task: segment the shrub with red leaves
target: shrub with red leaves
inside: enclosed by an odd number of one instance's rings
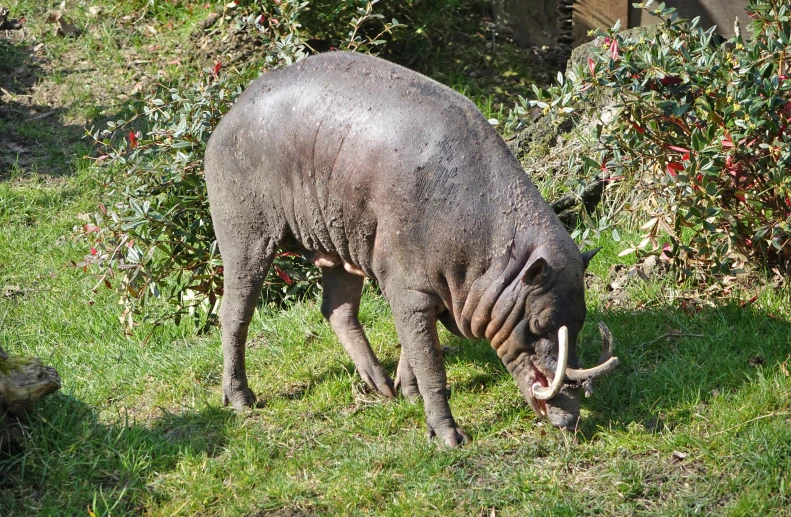
[[[737,35],[725,43],[712,30],[698,28],[698,20],[680,20],[672,7],[645,8],[665,21],[653,38],[643,33],[617,34],[617,27],[598,34],[598,51],[584,64],[567,73],[558,86],[537,93],[538,99],[529,104],[557,114],[582,113],[596,121],[587,101],[594,95],[612,95],[618,111],[615,121],[595,128],[599,144],[595,156],[579,156],[578,166],[594,176],[608,169],[613,175],[630,177],[632,213],[645,218],[640,225],[646,233],[640,244],[627,250],[670,255],[681,274],[702,276],[730,272],[747,264],[763,266],[789,263],[791,256],[791,82],[788,78],[791,65],[791,15],[787,0],[750,0],[747,10],[752,19],[750,39]],[[661,234],[667,234],[673,248],[663,251]]]

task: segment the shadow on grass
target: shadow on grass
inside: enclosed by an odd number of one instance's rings
[[[63,123],[66,107],[60,106],[45,92],[38,91],[37,87],[44,73],[38,56],[28,42],[16,42],[0,38],[0,182],[32,174],[38,174],[54,177],[63,177],[75,169],[74,164],[89,152],[88,142],[83,139],[85,131],[82,125]],[[96,114],[101,111],[101,107],[95,107]]]
[[[0,515],[28,515],[34,507],[42,514],[74,515],[90,507],[98,515],[136,514],[142,512],[147,502],[158,499],[155,473],[172,470],[183,456],[218,456],[226,450],[228,439],[224,431],[235,414],[213,406],[179,415],[162,410],[162,416],[146,423],[135,422],[122,412],[113,423],[101,422],[95,409],[69,396],[56,394],[42,401],[37,414],[30,419],[30,435],[24,442],[0,452]]]
[[[577,349],[584,366],[590,367],[597,361],[602,345],[595,323],[601,321],[607,323],[615,338],[615,354],[620,358],[620,366],[610,375],[597,381],[593,397],[582,400],[582,407],[590,412],[582,424],[581,435],[590,438],[601,428],[624,429],[636,423],[651,431],[671,430],[707,405],[713,398],[735,393],[754,382],[762,375],[764,369],[771,369],[786,360],[791,352],[791,323],[765,311],[733,303],[717,307],[699,307],[691,314],[670,306],[638,310],[608,311],[590,310]],[[510,376],[495,353],[486,342],[472,342],[453,337],[443,344],[450,347],[446,362],[479,364],[484,370],[454,387],[460,391],[472,391],[493,385]]]
[[[635,311],[607,312],[591,311],[588,321],[606,321],[616,338],[616,352],[621,362],[620,367],[608,377],[599,381],[594,397],[582,403],[592,412],[582,429],[584,435],[591,436],[600,427],[624,428],[633,423],[641,424],[649,431],[672,429],[681,422],[699,412],[714,398],[734,393],[756,381],[766,369],[773,369],[788,358],[791,324],[766,311],[732,303],[719,307],[700,307],[689,313],[669,306]],[[595,362],[598,352],[589,328],[583,343],[585,364]]]

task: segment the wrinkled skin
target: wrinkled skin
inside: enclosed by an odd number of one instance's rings
[[[570,338],[569,367],[579,367],[574,343],[586,316],[583,291],[585,259],[507,147],[472,102],[448,88],[407,69],[370,56],[334,52],[311,57],[284,69],[266,73],[249,87],[217,127],[206,149],[205,171],[212,216],[225,270],[225,287],[221,313],[224,360],[223,401],[239,409],[257,401],[247,382],[244,360],[247,331],[268,268],[279,248],[303,253],[323,270],[324,288],[322,311],[367,384],[387,397],[395,396],[397,385],[406,397],[422,396],[429,433],[453,447],[469,440],[452,417],[446,391],[446,376],[436,329],[437,319],[459,336],[488,339],[534,410],[542,415],[544,405],[533,399],[531,385],[551,383],[557,361],[557,328],[567,325]],[[374,355],[357,317],[364,275],[377,280],[392,309],[402,352],[395,385]],[[556,426],[574,429],[579,417],[579,390],[567,388],[545,404],[547,417]]]

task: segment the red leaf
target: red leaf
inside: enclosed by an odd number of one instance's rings
[[[666,146],[671,150],[683,153],[688,153],[691,152],[687,149],[682,147],[670,145]]]
[[[638,133],[643,134],[645,133],[645,129],[636,124],[635,122],[631,121],[630,122],[633,127]]]
[[[302,256],[298,254],[293,252],[282,252],[278,254],[277,257],[287,257],[289,256],[294,257],[298,257]]]
[[[620,60],[619,59],[619,49],[617,39],[613,38],[610,46],[609,53],[610,58],[614,61]]]
[[[681,78],[673,76],[667,76],[663,78],[659,81],[664,85],[673,85],[678,84],[682,82]]]
[[[731,136],[726,136],[722,141],[721,145],[724,147],[731,148],[735,147],[734,146],[734,145],[730,137]]]
[[[137,140],[136,136],[134,132],[130,131],[129,133],[129,137],[130,147],[134,149],[137,145]]]
[[[274,268],[276,273],[287,285],[291,285],[293,284],[293,280],[280,268],[276,265],[274,265]]]
[[[753,303],[757,300],[758,295],[756,294],[747,301],[741,303],[741,307],[743,308]]]
[[[222,67],[222,63],[221,62],[217,62],[214,66],[213,71],[214,75],[216,76],[220,71]]]
[[[670,244],[668,243],[664,243],[660,257],[661,260],[669,261],[671,258],[671,254],[672,248]]]
[[[590,56],[588,59],[588,65],[592,76],[595,75],[595,64],[592,58]]]
[[[683,164],[675,162],[669,162],[667,165],[667,170],[670,175],[674,177],[676,177],[676,171],[680,171],[684,170],[684,168]]]

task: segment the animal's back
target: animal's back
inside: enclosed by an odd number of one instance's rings
[[[502,218],[502,212],[536,213],[543,201],[503,142],[472,102],[441,84],[393,63],[363,55],[335,52],[307,58],[296,65],[265,74],[247,89],[213,134],[207,150],[207,180],[211,190],[229,189],[228,216],[243,221],[253,218],[266,221],[265,226],[284,230],[289,240],[310,251],[337,252],[343,260],[376,277],[376,269],[414,270],[432,266],[452,254],[464,260],[472,246],[481,259],[479,269],[518,232],[519,218]],[[389,265],[377,260],[377,248],[387,247]]]

